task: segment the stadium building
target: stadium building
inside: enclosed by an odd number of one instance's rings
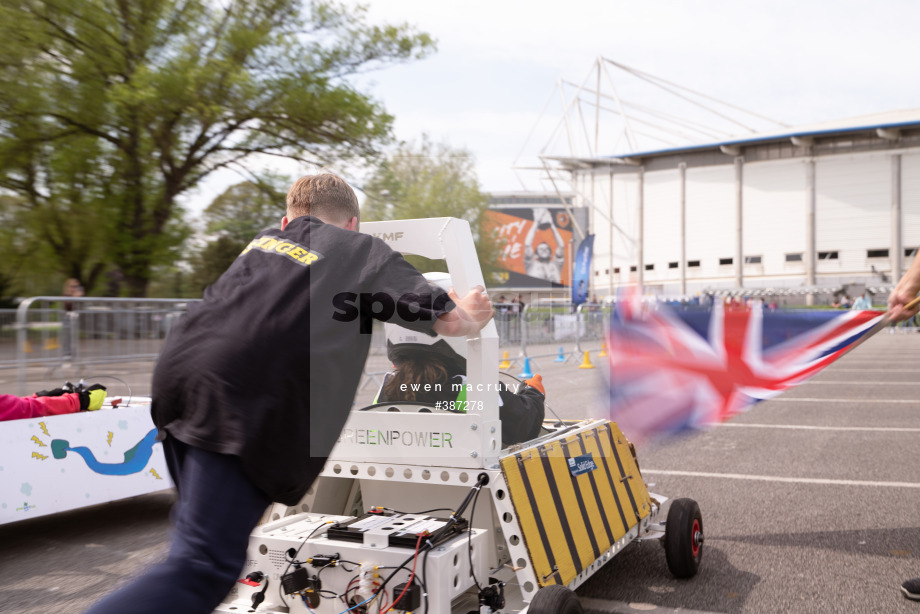
[[[874,302],[879,305],[910,262],[920,243],[920,108],[797,127],[782,126],[709,140],[696,139],[666,147],[642,147],[637,139],[627,139],[622,151],[609,154],[597,138],[580,152],[540,155],[547,176],[569,179],[575,206],[587,208],[589,232],[595,234],[592,285],[597,294],[612,294],[622,285],[642,284],[647,292],[669,297],[690,297],[701,294],[804,295],[802,302],[829,302],[835,294],[857,295],[865,288],[876,295]],[[604,98],[616,99],[618,112],[626,105],[620,97],[582,88],[578,95],[602,109]],[[628,132],[630,119],[620,112],[621,127]],[[581,132],[596,135],[603,129],[597,125]],[[598,59],[598,70],[613,62]],[[682,118],[685,133],[691,119]]]

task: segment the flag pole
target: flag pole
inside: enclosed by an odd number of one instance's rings
[[[846,349],[840,356],[841,357],[847,354],[865,341],[873,336],[891,323],[890,311],[886,311],[878,322],[856,341]],[[908,311],[915,308],[920,305],[920,296],[918,296],[904,306],[904,310]]]

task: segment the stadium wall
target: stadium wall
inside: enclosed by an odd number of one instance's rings
[[[627,159],[597,159],[570,165],[577,206],[590,208],[590,227],[595,236],[593,292],[612,295],[618,286],[642,283],[647,291],[669,297],[690,296],[713,290],[820,288],[826,291],[827,302],[835,291],[866,286],[877,293],[886,293],[911,261],[920,241],[920,129],[913,127],[893,139],[872,133],[838,134],[799,146],[785,140],[726,147],[720,146]]]

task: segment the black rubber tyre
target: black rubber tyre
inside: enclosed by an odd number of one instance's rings
[[[703,553],[703,526],[701,514],[698,504],[694,500],[687,498],[681,498],[672,501],[667,517],[664,542],[667,564],[670,571],[676,578],[690,578],[697,574]]]
[[[564,586],[558,585],[551,585],[538,590],[533,600],[528,608],[528,614],[583,614],[583,609],[581,604],[575,593]]]

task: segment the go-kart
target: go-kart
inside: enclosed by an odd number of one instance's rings
[[[496,385],[499,380],[498,335],[493,321],[475,338],[468,338],[466,411],[409,402],[381,403],[353,411],[321,475],[297,506],[272,505],[250,537],[249,559],[240,580],[216,611],[225,614],[244,612],[338,614],[348,612],[412,612],[420,614],[516,613],[565,614],[583,611],[574,590],[635,539],[662,540],[669,569],[678,578],[691,578],[698,570],[703,550],[703,523],[698,505],[690,499],[671,500],[666,522],[658,520],[666,498],[648,493],[633,447],[615,423],[606,420],[546,421],[541,437],[503,448]],[[361,231],[386,238],[397,251],[445,261],[458,294],[483,283],[468,222],[451,218],[364,223]]]

